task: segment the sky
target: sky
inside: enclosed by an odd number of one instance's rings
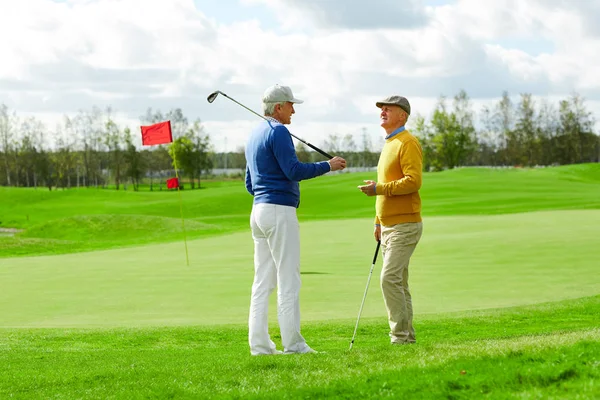
[[[65,116],[75,116],[79,110],[111,107],[119,124],[137,130],[147,109],[166,111],[179,107],[190,120],[201,119],[216,151],[233,151],[244,146],[249,131],[261,120],[222,96],[210,105],[205,97],[219,89],[260,114],[262,93],[274,83],[290,86],[296,97],[306,101],[297,107],[289,130],[319,147],[329,134],[354,135],[357,144],[365,131],[376,146],[385,134],[379,124],[379,110],[374,106],[377,100],[396,93],[409,98],[414,115],[429,117],[440,95],[452,97],[463,88],[471,98],[474,112],[498,100],[505,90],[517,101],[520,93],[530,93],[536,98],[556,102],[577,92],[585,98],[587,108],[600,120],[600,0],[367,0],[0,0],[3,22],[0,26],[0,102],[20,117],[37,116],[50,128]]]

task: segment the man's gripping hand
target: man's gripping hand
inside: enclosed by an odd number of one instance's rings
[[[343,170],[346,166],[346,160],[338,156],[336,156],[329,160],[328,161],[330,165],[330,171],[332,171]]]

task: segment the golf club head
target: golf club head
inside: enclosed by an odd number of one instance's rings
[[[216,91],[212,93],[207,97],[207,101],[210,103],[213,103],[215,99],[216,99],[218,95],[222,93],[223,92],[217,91]]]

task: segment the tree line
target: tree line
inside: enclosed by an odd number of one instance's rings
[[[424,157],[424,170],[437,171],[463,166],[519,166],[530,167],[595,162],[600,162],[600,137],[594,130],[595,121],[592,113],[586,109],[584,99],[576,93],[554,105],[544,98],[536,102],[531,94],[521,94],[517,103],[513,102],[506,91],[495,104],[486,105],[477,113],[466,92],[462,90],[452,98],[440,97],[429,119],[417,113],[409,118],[407,127],[421,141]],[[368,167],[376,166],[379,154],[368,150],[373,146],[364,131],[357,144],[353,135],[330,134],[321,146],[327,152],[345,157],[351,166]],[[306,153],[306,147],[299,143],[297,152],[301,160],[314,161],[319,155],[313,152]],[[381,147],[383,139],[375,147]]]
[[[173,176],[175,167],[191,188],[200,187],[201,179],[210,176],[214,168],[245,170],[244,148],[240,146],[233,152],[215,152],[208,135],[200,120],[189,121],[179,108],[164,113],[150,109],[140,119],[142,126],[170,119],[174,138],[173,144],[142,148],[138,145],[139,131],[117,125],[110,108],[81,111],[74,117],[65,116],[63,121],[51,130],[35,117],[19,118],[2,103],[0,107],[0,186],[61,188],[114,186],[117,190],[131,188],[136,191],[142,182],[149,183],[151,190],[164,188],[165,178]],[[544,99],[536,102],[531,94],[522,94],[515,104],[506,91],[498,102],[476,112],[465,90],[449,99],[441,95],[429,119],[417,113],[409,119],[409,129],[420,139],[424,154],[424,170],[436,171],[463,166],[529,166],[600,162],[600,138],[594,131],[594,116],[586,109],[583,97],[574,94],[555,105]],[[359,135],[331,133],[318,146],[330,153],[346,157],[349,166],[367,168],[376,166],[383,141],[383,133],[378,143],[373,144],[364,127]],[[298,142],[295,146],[299,160],[305,162],[323,160],[322,156]]]
[[[174,140],[172,144],[142,148],[138,145],[140,134],[138,128],[133,133],[129,127],[121,127],[116,123],[111,108],[101,109],[95,107],[90,111],[80,111],[73,119],[67,116],[51,131],[36,117],[20,119],[4,105],[0,105],[0,185],[7,186],[59,188],[86,187],[104,188],[112,184],[117,190],[131,188],[136,191],[142,181],[150,183],[150,189],[162,189],[166,176],[171,177],[175,168],[187,178],[193,188],[200,184],[201,176],[212,168],[212,159],[210,155],[210,140],[199,120],[190,122],[178,108],[165,113],[150,109],[140,118],[141,124],[151,124],[166,120],[171,121]]]
[[[479,125],[476,129],[475,120],[476,116],[470,100],[465,91],[460,91],[452,100],[450,105],[447,98],[441,96],[429,121],[420,115],[415,119],[413,131],[421,140],[424,153],[425,170],[440,170],[463,166],[542,166],[594,162],[600,162],[600,138],[594,131],[595,122],[592,113],[587,110],[581,96],[574,94],[565,100],[559,100],[557,107],[544,99],[536,103],[531,94],[521,94],[518,102],[514,104],[506,91],[495,105],[483,107],[479,114]]]

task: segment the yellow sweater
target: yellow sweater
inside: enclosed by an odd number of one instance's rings
[[[406,131],[387,139],[380,156],[377,169],[376,202],[376,214],[375,223],[389,226],[401,223],[416,222],[421,222],[421,201],[419,192],[422,182],[422,149],[418,139]]]

